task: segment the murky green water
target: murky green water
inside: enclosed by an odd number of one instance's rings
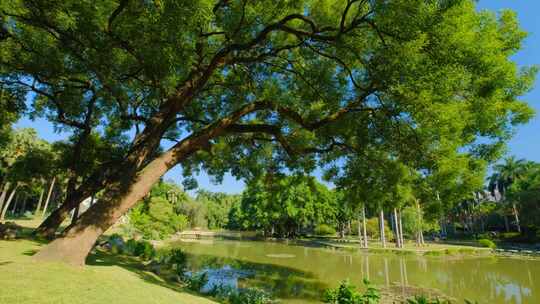
[[[386,292],[396,294],[416,293],[420,290],[425,293],[440,293],[456,299],[469,299],[484,303],[496,304],[501,303],[540,303],[540,260],[494,257],[469,257],[465,258],[386,255],[325,249],[266,242],[234,241],[177,242],[189,255],[190,266],[194,270],[211,270],[210,275],[213,284],[227,284],[233,286],[258,286],[270,291],[284,303],[318,303],[325,288],[337,285],[341,280],[348,279],[357,285],[361,284],[362,278],[366,278],[378,285]]]

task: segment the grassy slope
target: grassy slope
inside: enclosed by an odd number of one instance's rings
[[[156,303],[165,304],[210,304],[215,302],[189,294],[175,286],[167,284],[152,274],[136,269],[136,262],[111,256],[99,255],[92,257],[89,265],[83,268],[76,268],[65,265],[33,262],[30,255],[40,248],[40,244],[32,241],[24,240],[15,241],[0,241],[0,303],[5,304],[23,303],[28,304],[36,303],[75,304],[79,303],[120,304]]]

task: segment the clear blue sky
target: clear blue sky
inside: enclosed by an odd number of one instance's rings
[[[523,49],[516,55],[514,59],[518,64],[527,66],[534,65],[540,65],[540,1],[536,0],[481,0],[479,3],[479,9],[486,9],[497,11],[507,8],[512,9],[517,12],[520,21],[523,28],[529,32],[529,36],[526,40]],[[538,114],[529,124],[520,127],[517,131],[514,138],[509,142],[509,154],[515,155],[520,158],[524,158],[540,162],[540,80],[537,79],[534,90],[522,98],[536,110]],[[213,191],[220,191],[230,193],[239,193],[243,190],[244,184],[230,176],[226,176],[222,184],[216,185],[212,183],[207,175],[204,173],[197,177],[199,183],[199,187]],[[32,127],[36,129],[41,137],[49,141],[64,139],[66,134],[55,133],[50,123],[44,120],[31,121],[27,119],[23,118],[16,125],[16,127]],[[180,168],[175,168],[166,174],[166,178],[174,180],[179,183],[181,182],[181,172]]]

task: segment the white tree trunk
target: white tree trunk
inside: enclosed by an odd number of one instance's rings
[[[0,216],[0,221],[4,221],[5,217],[6,214],[10,204],[14,197],[16,193],[17,187],[18,189],[18,184],[16,184],[8,198],[6,202]]]
[[[384,216],[384,212],[381,208],[379,220],[380,228],[380,237],[383,248],[386,248],[386,241],[384,228],[385,228]]]
[[[402,220],[401,211],[398,211],[398,220],[399,234],[401,246],[404,247],[404,240],[403,233]]]
[[[36,215],[37,216],[41,208],[42,203],[45,190],[45,188],[43,187],[40,192],[40,196],[35,210],[34,215]]]
[[[3,209],[4,204],[11,184],[10,182],[6,182],[3,186],[2,191],[0,195],[0,214]]]
[[[362,213],[362,220],[363,232],[363,236],[364,248],[368,248],[367,232],[366,215],[365,210],[365,206],[363,206]]]
[[[396,208],[394,208],[393,213],[394,230],[395,234],[396,241],[396,245],[398,248],[402,248],[403,247],[401,241],[400,231],[399,226],[399,222]]]
[[[518,211],[515,203],[513,203],[512,206],[513,214],[515,218],[517,230],[520,234],[521,232],[521,228],[519,218]]]
[[[51,197],[54,186],[56,179],[56,177],[53,177],[51,184],[49,188],[48,194],[46,199],[43,211],[41,215],[42,219],[43,218],[47,210]]]

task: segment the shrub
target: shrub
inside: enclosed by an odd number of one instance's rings
[[[253,288],[246,289],[242,289],[236,292],[231,293],[228,299],[230,304],[268,304],[274,302],[270,295],[264,291],[259,289]]]
[[[314,230],[315,235],[319,235],[323,236],[334,235],[336,234],[336,230],[332,227],[326,224],[320,224],[316,226]]]
[[[333,289],[329,289],[325,290],[324,297],[323,299],[325,303],[338,304],[374,304],[379,303],[380,297],[380,292],[367,280],[363,280],[366,287],[366,292],[363,294],[357,292],[355,286],[351,285],[348,281],[343,281],[337,288]]]
[[[478,240],[479,245],[483,246],[481,247],[485,247],[489,248],[494,249],[496,248],[496,244],[492,241],[488,239],[482,239]]]
[[[136,255],[136,250],[138,243],[137,241],[133,239],[130,239],[126,242],[124,250],[126,254],[131,255]]]
[[[155,256],[156,252],[152,244],[146,241],[138,241],[134,251],[136,257],[137,256],[142,258],[145,260],[149,260],[151,259]]]
[[[231,304],[270,304],[275,302],[269,294],[263,290],[255,288],[249,288],[237,289],[233,287],[227,286],[217,285],[208,293],[214,297],[220,302]]]
[[[110,248],[111,253],[116,254],[122,254],[124,251],[125,244],[123,238],[123,237],[116,233],[109,236],[108,241]]]
[[[190,275],[192,276],[185,277],[185,280],[187,284],[187,287],[191,290],[198,292],[205,286],[208,281],[208,276],[206,272],[201,272],[203,273],[195,274]]]

